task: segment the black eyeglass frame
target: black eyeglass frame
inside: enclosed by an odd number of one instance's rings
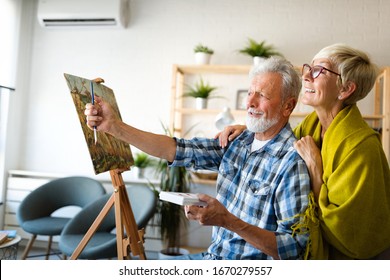
[[[311,77],[314,79],[318,78],[319,76],[324,70],[329,71],[329,72],[339,76],[341,80],[341,74],[340,74],[329,69],[320,65],[310,66],[310,65],[305,63],[302,67],[302,75],[306,74],[305,73],[305,68],[306,66],[309,70],[307,71],[309,72]],[[316,76],[314,76],[313,68],[315,67],[320,68],[320,70]]]

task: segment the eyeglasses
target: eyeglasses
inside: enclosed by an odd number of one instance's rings
[[[341,79],[341,74],[335,72],[322,66],[318,65],[316,65],[312,67],[311,66],[307,64],[303,64],[302,71],[302,75],[306,75],[309,71],[311,76],[313,79],[316,79],[324,70],[329,71],[329,72],[339,76]]]

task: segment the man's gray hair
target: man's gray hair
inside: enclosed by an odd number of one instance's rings
[[[257,74],[267,73],[271,72],[280,74],[282,78],[282,101],[286,100],[290,97],[294,97],[297,101],[302,87],[301,76],[294,67],[289,61],[282,57],[276,56],[272,56],[261,61],[256,65],[254,65],[250,71],[249,76],[252,80]]]

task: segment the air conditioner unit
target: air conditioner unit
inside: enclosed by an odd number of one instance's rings
[[[116,27],[127,28],[129,17],[129,0],[39,0],[38,5],[37,14],[38,20],[41,26],[50,28],[67,27]]]

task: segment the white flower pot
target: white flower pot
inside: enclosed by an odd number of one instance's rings
[[[190,253],[187,249],[181,248],[168,248],[161,250],[159,253],[158,259],[160,260],[164,260],[173,259],[178,256],[185,255],[186,255]]]
[[[253,56],[253,62],[254,66],[258,65],[263,61],[266,59],[262,57],[255,56],[254,58]]]
[[[199,65],[203,65],[210,64],[211,56],[211,54],[200,52],[196,52],[195,55],[195,63]]]
[[[207,107],[207,99],[205,98],[196,98],[196,109],[199,110],[206,109]]]
[[[134,171],[136,179],[144,179],[145,177],[145,168],[141,168],[137,167],[136,168],[135,166],[131,168],[135,170]]]

